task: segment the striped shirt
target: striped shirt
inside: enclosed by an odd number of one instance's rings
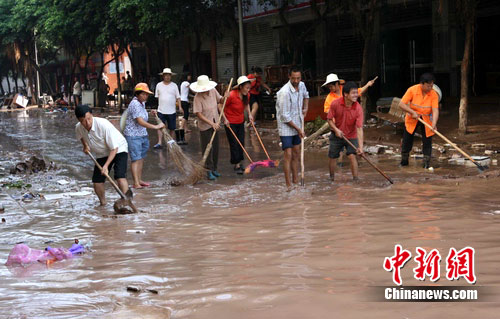
[[[280,136],[291,136],[298,135],[298,131],[286,123],[293,122],[298,127],[302,129],[303,109],[303,105],[304,99],[309,99],[309,94],[304,83],[300,82],[297,91],[292,85],[289,80],[278,92],[277,97],[276,109],[278,130]]]

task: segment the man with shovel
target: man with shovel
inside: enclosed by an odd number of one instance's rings
[[[128,153],[127,155],[128,145],[124,137],[113,124],[106,119],[93,116],[88,105],[78,105],[75,109],[75,114],[79,122],[75,128],[76,137],[83,145],[83,152],[88,154],[92,151],[96,155],[98,163],[102,166],[101,170],[95,165],[92,180],[95,192],[99,199],[101,206],[106,205],[104,181],[110,169],[114,168],[114,177],[121,191],[125,194],[129,189],[128,183],[126,177]]]
[[[358,180],[358,166],[356,154],[362,155],[363,151],[363,111],[361,106],[358,102],[358,85],[354,82],[347,82],[342,90],[343,98],[336,99],[331,104],[327,117],[332,133],[330,136],[329,161],[330,178],[333,182],[337,160],[344,147],[346,148],[346,153],[350,161],[351,172],[354,180]],[[347,142],[344,137],[350,141],[352,145]]]
[[[422,136],[423,152],[424,158],[423,167],[427,169],[430,168],[430,164],[432,148],[432,137],[435,133],[429,127],[425,127],[418,119],[420,117],[435,130],[439,115],[439,111],[438,107],[439,99],[438,94],[433,90],[434,76],[430,73],[423,73],[420,78],[420,83],[410,87],[406,92],[399,105],[401,109],[407,112],[405,118],[405,130],[403,136],[402,149],[400,166],[408,166],[409,162],[409,154],[413,146],[413,139],[416,131],[420,126],[420,131]]]

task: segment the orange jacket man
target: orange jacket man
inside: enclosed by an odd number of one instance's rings
[[[435,129],[438,120],[439,114],[438,104],[439,100],[438,93],[433,90],[434,76],[430,73],[424,73],[420,78],[420,83],[410,87],[402,98],[399,106],[403,110],[407,112],[405,119],[405,129],[403,137],[401,166],[409,165],[409,154],[413,146],[413,139],[415,131],[420,127],[422,138],[424,159],[423,168],[430,168],[430,163],[432,147],[432,136],[435,133],[417,120],[420,117]]]

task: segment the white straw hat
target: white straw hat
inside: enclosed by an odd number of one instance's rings
[[[248,82],[252,82],[256,80],[254,78],[250,79],[246,76],[242,75],[244,76],[240,76],[237,80],[237,84],[232,88],[234,89],[241,85],[242,84]]]
[[[327,76],[326,81],[322,86],[324,86],[330,83],[338,81],[342,84],[345,81],[338,78],[337,74],[334,74],[332,73]]]
[[[164,68],[162,72],[160,73],[159,74],[159,75],[168,74],[176,75],[176,73],[173,73],[170,68]]]
[[[189,87],[191,90],[197,93],[205,92],[210,90],[216,87],[217,83],[213,81],[210,81],[209,77],[205,75],[202,75],[198,76],[197,81],[192,83]]]

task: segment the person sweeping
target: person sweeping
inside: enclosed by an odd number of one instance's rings
[[[92,180],[95,192],[102,206],[106,205],[105,190],[104,183],[106,179],[105,175],[112,169],[114,170],[114,177],[120,189],[123,193],[127,193],[129,189],[128,183],[126,178],[128,150],[128,145],[124,136],[117,130],[113,124],[106,119],[93,116],[89,105],[78,105],[75,109],[75,115],[79,122],[75,127],[76,139],[81,141],[83,147],[83,151],[86,155],[93,151],[101,168],[100,170],[97,165],[95,165]]]
[[[224,99],[215,88],[217,83],[209,80],[208,76],[204,75],[200,75],[195,82],[190,85],[190,89],[196,93],[193,102],[193,111],[196,115],[198,119],[198,126],[200,133],[200,144],[203,155],[211,139],[214,132],[216,132],[212,142],[212,147],[205,163],[205,167],[207,170],[207,179],[214,180],[220,176],[220,174],[217,170],[218,165],[219,143],[219,135],[218,130],[220,129],[219,122],[219,117],[218,104],[222,103]]]
[[[300,69],[294,67],[289,70],[289,81],[278,91],[277,96],[276,110],[278,129],[284,153],[283,167],[287,189],[289,192],[291,188],[290,172],[294,184],[298,184],[298,166],[300,155],[300,149],[301,141],[305,136],[302,124],[302,120],[308,109],[309,94],[304,83],[301,80],[301,73]]]
[[[242,146],[244,147],[245,141],[244,112],[246,110],[249,117],[249,121],[253,124],[253,117],[250,110],[249,100],[250,96],[251,80],[244,76],[240,76],[237,80],[237,84],[230,93],[227,99],[224,114],[226,128],[226,133],[230,148],[230,161],[234,166],[235,172],[240,175],[244,173],[244,169],[242,165],[244,158],[244,154]],[[229,125],[236,136],[236,138],[228,127]]]
[[[154,94],[149,89],[147,83],[138,83],[134,89],[134,97],[130,103],[128,109],[125,127],[123,132],[128,144],[128,148],[131,162],[131,171],[133,179],[133,187],[137,189],[150,186],[151,184],[142,180],[142,174],[144,161],[149,147],[149,143],[148,134],[146,129],[150,129],[159,130],[166,126],[163,123],[155,125],[148,123],[148,113],[145,107],[145,104],[150,94]],[[154,110],[152,114],[157,114]]]
[[[343,98],[336,99],[332,102],[328,113],[327,118],[331,130],[329,152],[328,151],[330,178],[334,182],[336,163],[341,151],[346,147],[346,153],[350,161],[350,166],[352,174],[353,180],[358,180],[358,166],[356,154],[362,155],[363,151],[363,111],[361,106],[358,102],[358,88],[356,82],[347,82],[342,90]],[[349,144],[344,138],[349,139]]]
[[[413,140],[415,132],[420,129],[422,137],[422,146],[424,158],[423,168],[429,168],[430,166],[432,147],[432,137],[436,128],[439,115],[439,107],[438,109],[439,98],[438,94],[433,90],[434,76],[430,73],[423,73],[420,78],[420,83],[410,87],[406,92],[400,102],[399,107],[407,113],[405,117],[405,129],[403,135],[403,139],[400,166],[409,166],[409,155],[413,145]],[[419,117],[433,128],[431,129],[418,121]]]

